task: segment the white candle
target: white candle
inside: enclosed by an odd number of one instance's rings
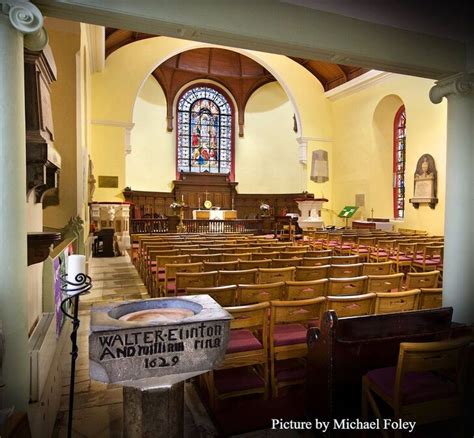
[[[86,259],[84,255],[69,255],[68,259],[67,280],[70,282],[77,283],[76,278],[78,274],[85,274],[86,269],[85,268],[85,263]],[[68,295],[74,295],[80,291],[68,291]],[[68,289],[77,289],[78,286],[68,285]]]

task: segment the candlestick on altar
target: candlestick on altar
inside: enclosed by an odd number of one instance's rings
[[[182,202],[184,202],[184,194],[182,194]]]
[[[371,212],[371,218],[373,222],[373,216],[374,210],[372,207]]]
[[[232,204],[231,209],[234,210],[234,196],[232,196]]]
[[[198,208],[200,211],[200,204],[201,202],[200,197],[198,197]]]

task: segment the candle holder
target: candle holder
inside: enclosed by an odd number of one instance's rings
[[[64,316],[72,320],[73,327],[70,337],[72,345],[71,352],[71,370],[70,379],[69,402],[68,428],[67,437],[71,438],[72,434],[72,423],[74,398],[75,376],[75,367],[78,354],[77,339],[77,332],[80,325],[80,321],[78,317],[79,303],[79,299],[80,295],[88,294],[92,286],[92,278],[83,273],[79,273],[74,277],[73,281],[68,280],[68,274],[61,275],[61,291],[68,295],[61,301],[61,310]],[[72,316],[68,311],[67,307],[69,307],[73,306],[73,311]]]

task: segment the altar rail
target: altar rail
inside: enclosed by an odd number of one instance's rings
[[[130,233],[136,234],[137,233],[165,233],[170,232],[169,228],[168,219],[130,219]]]
[[[263,234],[263,220],[259,219],[248,219],[226,220],[202,220],[200,219],[196,220],[183,220],[187,233],[242,233]]]
[[[185,233],[246,233],[259,234],[278,233],[292,222],[293,224],[297,225],[296,220],[286,216],[265,216],[258,219],[209,220],[205,219],[185,219],[183,222],[186,229]],[[130,219],[130,234],[148,233],[152,234],[169,233],[176,233],[179,222],[178,216],[170,216],[163,219]]]

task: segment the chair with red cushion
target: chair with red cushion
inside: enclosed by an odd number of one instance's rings
[[[277,397],[279,389],[286,386],[304,383],[306,374],[305,360],[307,353],[307,345],[306,340],[308,325],[311,321],[320,320],[324,307],[325,297],[319,297],[311,299],[288,301],[271,301],[270,336],[270,379],[273,398]]]
[[[236,301],[237,289],[237,285],[229,285],[227,286],[205,287],[190,287],[186,288],[186,295],[194,295],[205,294],[209,295],[218,303],[223,307],[231,306],[235,306]]]
[[[419,302],[419,309],[427,309],[438,308],[442,307],[442,288],[422,288],[421,290]]]
[[[375,314],[391,313],[417,310],[420,292],[419,288],[400,292],[378,292],[375,305]]]
[[[407,273],[406,286],[405,284],[406,289],[413,289],[434,288],[438,287],[439,271],[434,271],[413,273]]]
[[[381,275],[368,275],[367,292],[393,292],[402,290],[402,282],[404,275],[403,273],[395,273],[397,274]]]
[[[286,293],[285,300],[296,300],[309,299],[324,296],[328,295],[327,294],[328,278],[315,280],[305,281],[289,281],[285,282],[286,286]]]
[[[324,265],[320,266],[296,266],[295,281],[304,281],[317,280],[329,277],[330,265]]]
[[[362,271],[362,275],[389,275],[391,272],[392,263],[391,261],[387,261],[385,262],[377,262],[363,263]]]
[[[231,322],[230,337],[224,360],[218,369],[207,374],[205,380],[210,394],[211,407],[215,408],[217,401],[223,399],[251,394],[261,394],[266,400],[269,391],[268,348],[268,317],[269,303],[267,302],[247,306],[229,307],[225,308],[234,318]]]
[[[326,311],[334,310],[339,318],[345,317],[360,316],[373,314],[374,310],[376,295],[375,293],[368,293],[354,296],[332,296],[328,295],[326,298]]]
[[[411,266],[413,271],[420,271],[424,272],[442,269],[443,265],[444,245],[430,245],[425,247],[422,256],[414,259]]]
[[[199,262],[197,263],[174,263],[165,265],[165,281],[162,295],[165,296],[171,295],[174,296],[176,295],[176,276],[178,272],[195,273],[202,272],[203,268],[203,264]]]
[[[387,258],[395,265],[395,269],[397,273],[401,271],[404,267],[410,270],[412,264],[415,260],[416,252],[416,247],[415,243],[399,242],[397,248],[393,254]]]
[[[388,261],[390,256],[394,253],[396,242],[395,240],[386,240],[380,239],[377,243],[376,247],[372,249],[369,257],[369,261],[381,262],[382,261]]]
[[[467,382],[467,361],[469,344],[473,341],[472,336],[463,338],[434,342],[410,343],[401,342],[397,366],[377,369],[368,372],[362,379],[362,412],[364,422],[368,417],[368,409],[369,405],[377,417],[382,422],[381,412],[378,405],[380,399],[393,410],[395,422],[397,419],[416,421],[416,426],[423,424],[462,417],[465,409],[464,395]],[[394,436],[401,437],[403,431],[397,430]],[[387,431],[382,431],[383,436],[388,437]],[[461,434],[455,436],[465,436],[461,430]],[[377,400],[374,395],[378,396]]]

